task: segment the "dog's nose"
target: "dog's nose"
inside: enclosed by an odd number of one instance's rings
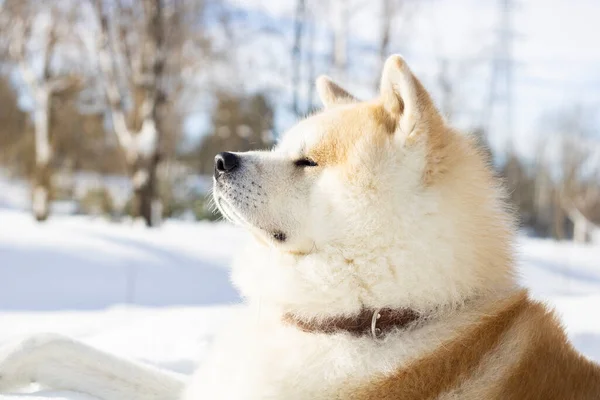
[[[239,166],[240,162],[239,157],[233,153],[227,152],[221,152],[215,156],[215,175],[218,175],[232,172],[234,170]]]

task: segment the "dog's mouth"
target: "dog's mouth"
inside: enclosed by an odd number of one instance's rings
[[[218,187],[215,186],[213,193],[214,199],[217,207],[225,219],[233,223],[262,236],[267,236],[273,240],[274,242],[283,243],[287,241],[287,234],[280,230],[274,229],[266,229],[253,223],[240,212],[231,201],[227,199],[224,195],[220,193]]]
[[[229,221],[235,224],[247,227],[251,225],[235,208],[232,204],[225,199],[223,195],[220,195],[215,188],[214,196],[217,207],[224,217]]]

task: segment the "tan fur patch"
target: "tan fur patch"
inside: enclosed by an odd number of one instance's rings
[[[470,400],[493,399],[501,384],[500,377],[504,376],[515,367],[524,353],[526,344],[521,342],[520,338],[516,335],[512,335],[514,326],[503,335],[500,344],[486,355],[475,371],[466,379],[453,389],[441,395],[437,400]]]
[[[342,118],[337,119],[329,126],[324,126],[325,134],[318,144],[308,151],[308,156],[322,166],[341,165],[346,163],[352,150],[359,139],[368,134],[374,141],[373,145],[377,145],[378,140],[389,138],[394,134],[407,134],[406,143],[409,146],[425,142],[426,150],[427,166],[423,174],[424,183],[430,184],[447,170],[449,159],[456,155],[455,133],[444,122],[426,90],[417,78],[413,77],[417,93],[419,116],[413,132],[397,133],[398,119],[402,117],[402,99],[397,99],[399,106],[391,109],[387,107],[383,98],[370,102],[355,103],[342,112]]]
[[[457,338],[440,345],[437,351],[414,362],[390,376],[366,384],[346,398],[353,400],[401,400],[456,399],[516,400],[530,399],[543,400],[588,400],[600,398],[600,367],[586,359],[575,351],[568,341],[554,314],[541,304],[528,299],[524,290],[496,313],[485,315],[480,323]]]
[[[357,142],[367,134],[373,140],[372,145],[377,146],[377,142],[385,138],[389,132],[389,121],[385,118],[385,114],[379,104],[373,103],[357,103],[344,110],[338,110],[341,114],[322,128],[326,131],[318,144],[309,149],[307,155],[321,166],[337,166],[345,164],[348,160]]]
[[[555,315],[543,305],[537,302],[529,302],[518,321],[521,339],[529,345],[518,365],[503,381],[500,388],[493,398],[507,400],[537,399],[544,400],[588,400],[600,398],[600,366],[591,362],[581,355],[572,347]]]
[[[380,379],[365,386],[349,397],[353,400],[421,400],[434,399],[457,386],[471,375],[487,354],[498,345],[503,334],[510,328],[517,318],[528,307],[526,292],[522,292],[518,295],[513,297],[508,304],[499,312],[494,315],[483,317],[481,322],[468,331],[455,339],[440,345],[437,351],[410,364],[393,375]]]

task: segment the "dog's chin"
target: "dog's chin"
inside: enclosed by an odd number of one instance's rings
[[[288,244],[288,234],[278,229],[266,229],[258,224],[259,223],[252,222],[252,218],[245,216],[244,213],[237,208],[234,202],[228,199],[216,190],[214,192],[214,200],[217,207],[225,219],[247,230],[263,242],[268,242],[277,245],[281,245]]]
[[[230,221],[234,224],[247,228],[253,227],[235,208],[231,203],[222,196],[215,192],[214,199],[217,207],[226,220]]]
[[[267,235],[267,231],[258,226],[254,223],[252,223],[250,219],[244,216],[242,212],[237,209],[233,202],[229,200],[224,196],[215,191],[214,194],[214,199],[218,209],[224,217],[226,219],[234,224],[244,228],[256,234],[260,232],[262,236]]]

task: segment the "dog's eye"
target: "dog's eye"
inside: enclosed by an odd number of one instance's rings
[[[316,162],[309,158],[302,158],[295,161],[294,162],[295,166],[300,167],[313,167],[318,165]]]

